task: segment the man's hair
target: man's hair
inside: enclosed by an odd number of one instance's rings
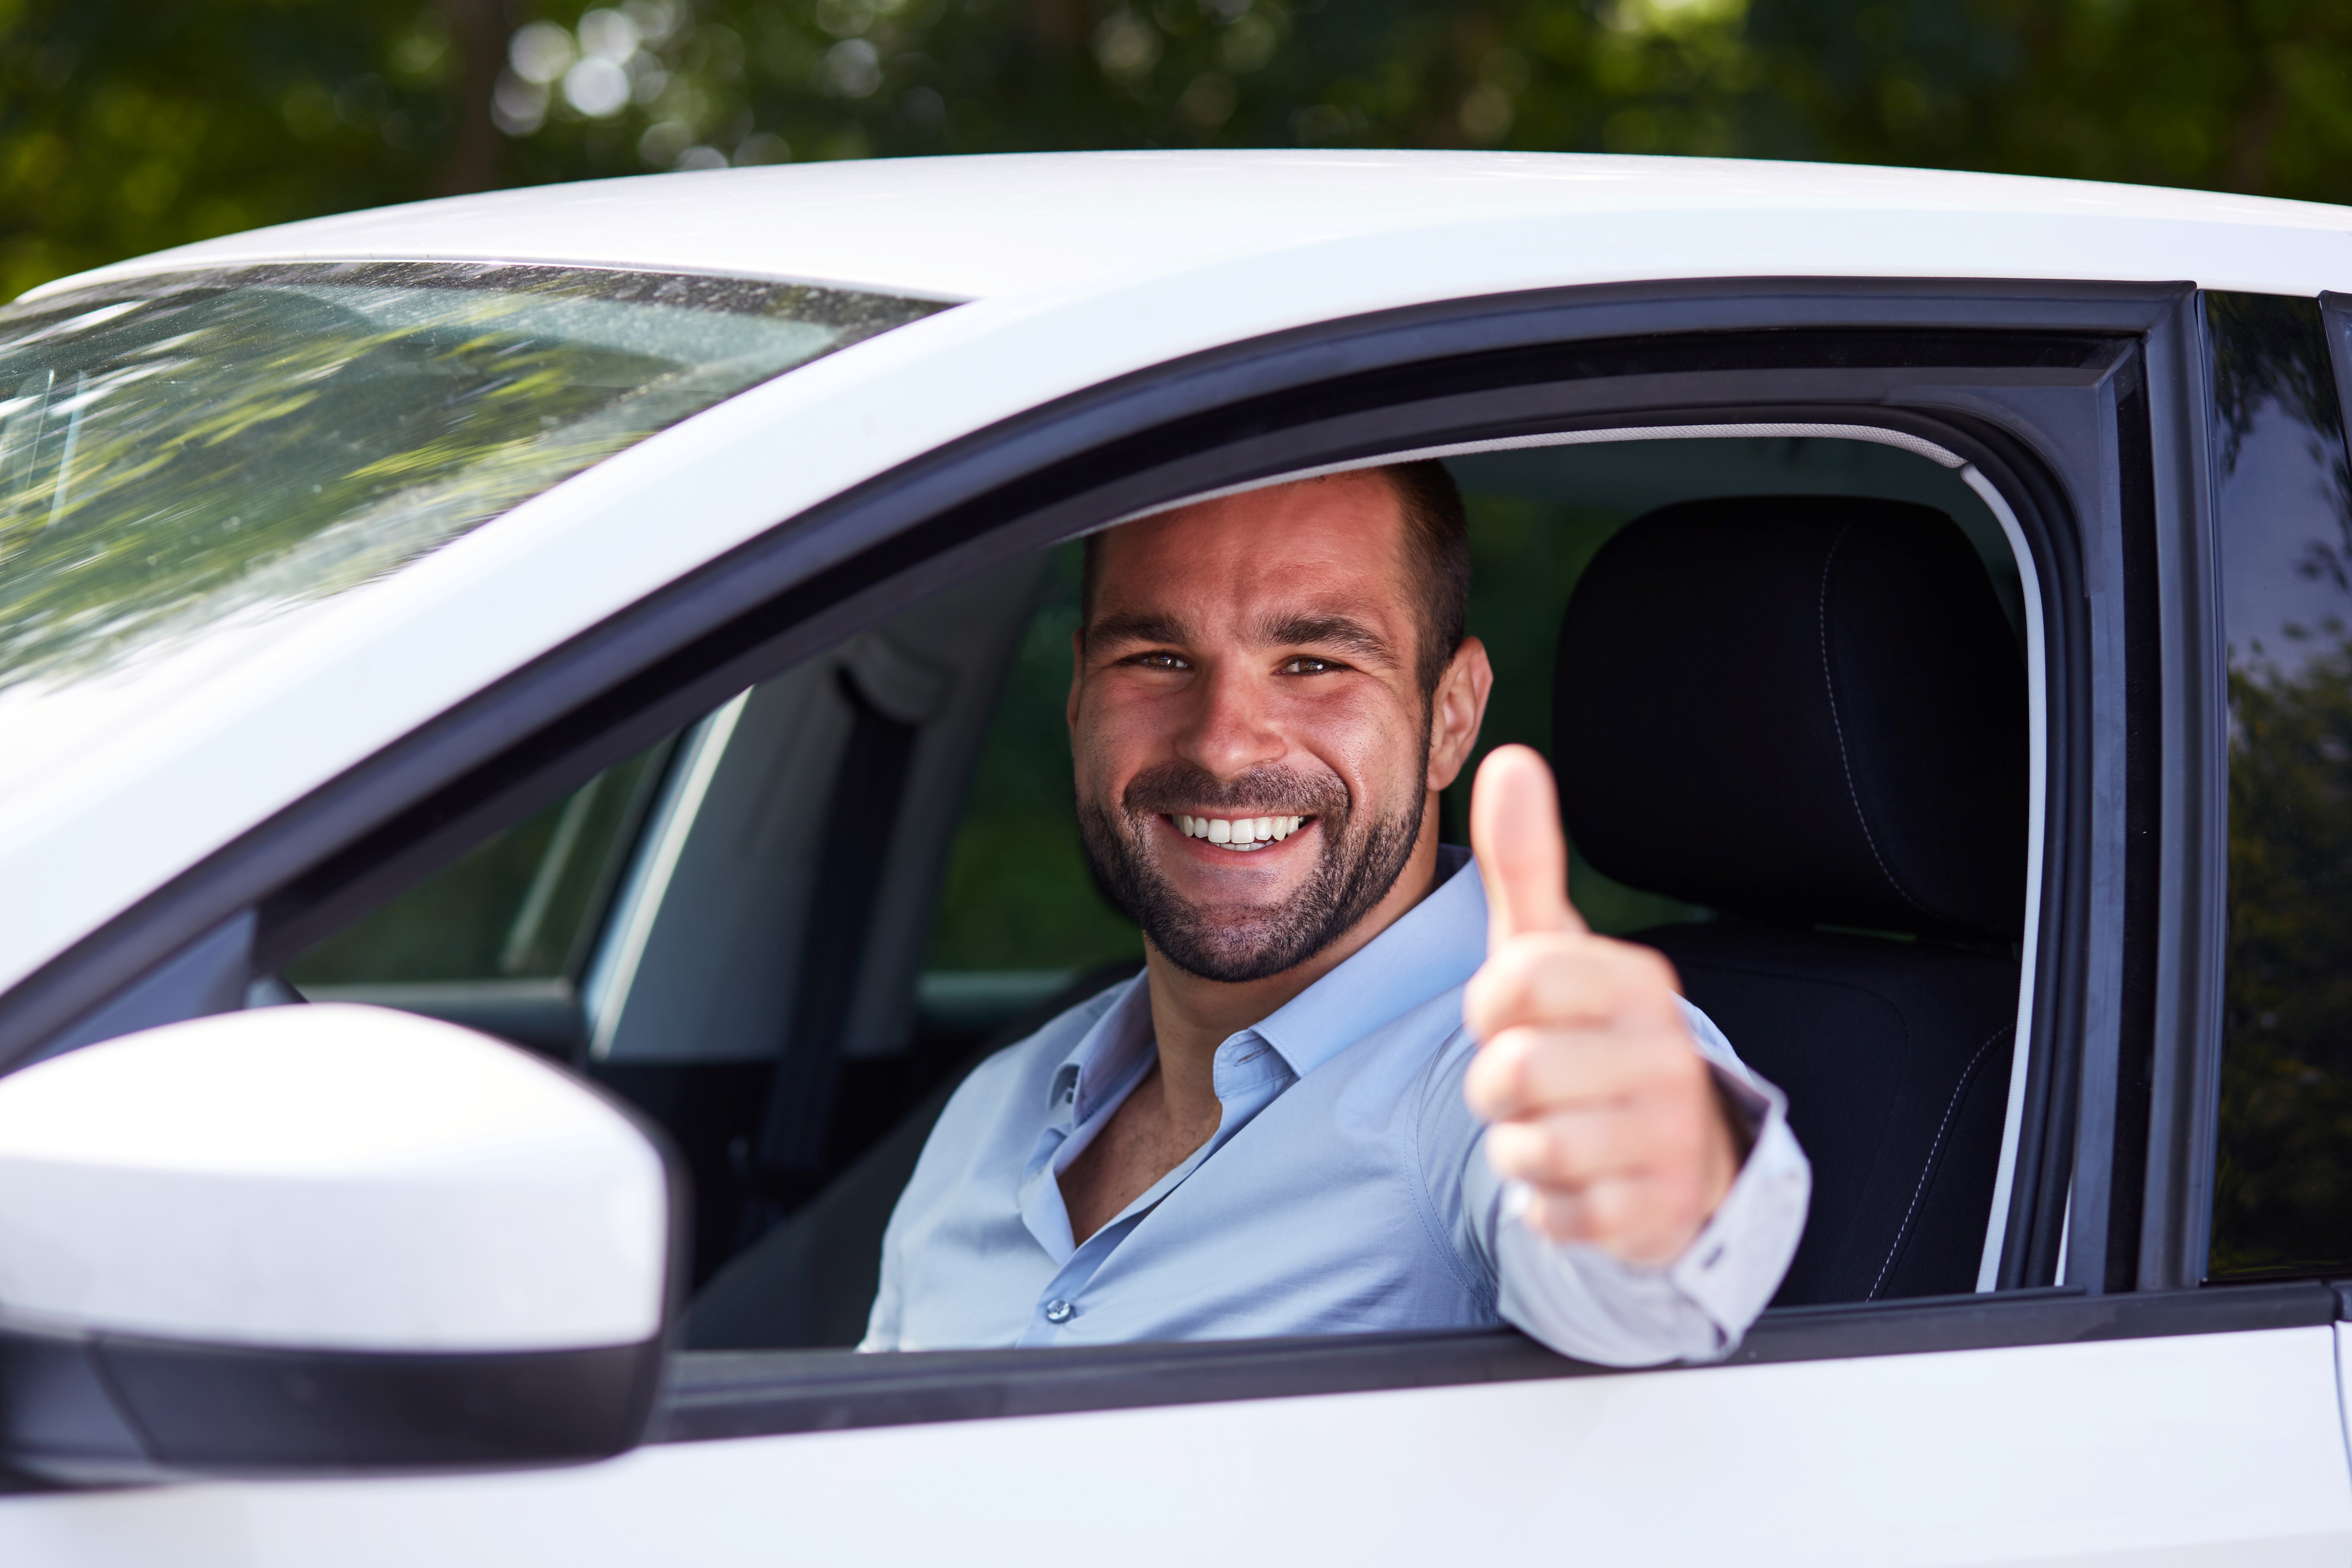
[[[1465,507],[1456,482],[1442,462],[1433,458],[1385,466],[1369,471],[1386,478],[1398,498],[1403,524],[1406,574],[1418,590],[1418,650],[1415,672],[1423,700],[1428,700],[1465,637],[1471,574],[1471,558]],[[1087,535],[1084,544],[1081,594],[1082,627],[1091,626],[1105,531]]]

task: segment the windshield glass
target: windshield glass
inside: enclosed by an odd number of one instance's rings
[[[842,347],[944,308],[940,303],[787,283],[518,266],[370,263],[286,266],[131,279],[0,309],[0,687],[68,682],[202,629],[328,595],[397,569],[593,463],[737,392]]]

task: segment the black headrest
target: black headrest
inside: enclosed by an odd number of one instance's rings
[[[2016,936],[2021,928],[2028,801],[2028,704],[2021,660],[1984,567],[1957,524],[1932,507],[1857,497],[1758,497],[1677,503],[1643,516],[1614,535],[1583,574],[1562,617],[1555,685],[1553,748],[1568,831],[1594,868],[1626,884],[1756,919],[1964,937]]]

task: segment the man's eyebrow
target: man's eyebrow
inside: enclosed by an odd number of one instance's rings
[[[1398,660],[1389,641],[1365,624],[1340,614],[1294,614],[1269,619],[1258,627],[1258,641],[1269,645],[1293,647],[1316,647],[1349,652],[1372,660],[1392,665]]]
[[[1174,616],[1156,612],[1119,612],[1098,617],[1087,631],[1087,639],[1116,643],[1181,644],[1187,640],[1186,628]]]

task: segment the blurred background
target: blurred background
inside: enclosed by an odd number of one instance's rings
[[[2173,184],[2338,202],[2352,200],[2352,6],[2342,0],[633,0],[597,6],[545,0],[0,0],[0,300],[54,276],[177,243],[307,216],[512,184],[809,159],[1109,147],[1458,147],[1736,155],[1958,168]]]

